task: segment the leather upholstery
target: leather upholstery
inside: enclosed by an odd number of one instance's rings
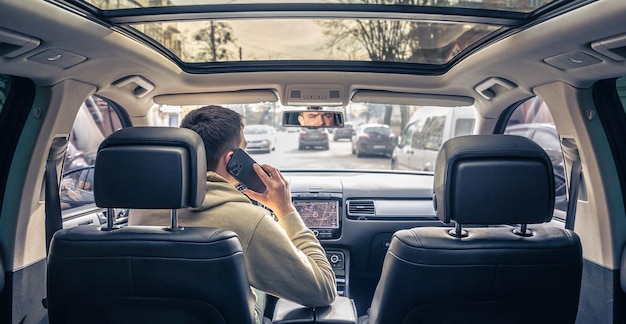
[[[122,129],[112,134],[101,143],[98,152],[94,177],[94,195],[97,206],[105,208],[172,209],[199,206],[204,200],[206,189],[206,155],[202,139],[192,130],[169,127],[132,127]]]
[[[468,234],[464,238],[451,235],[449,227],[424,227],[401,230],[394,234],[383,264],[382,274],[374,295],[370,311],[369,323],[574,323],[577,312],[582,270],[582,251],[579,237],[572,230],[544,225],[529,225],[530,235],[516,235],[509,223],[537,223],[549,220],[554,202],[554,179],[549,158],[541,148],[523,137],[498,135],[472,136],[447,140],[438,156],[438,163],[435,170],[435,195],[437,203],[437,214],[442,221],[459,221],[473,226],[464,228]]]
[[[441,222],[448,223],[452,220],[461,224],[516,224],[521,223],[530,224],[550,221],[553,213],[555,196],[554,175],[550,158],[540,146],[525,137],[509,135],[469,135],[455,138],[446,142],[442,147],[436,159],[434,182],[434,200],[436,213]]]
[[[48,260],[47,297],[50,323],[254,323],[254,299],[248,282],[241,244],[234,232],[213,228],[187,228],[175,230],[154,226],[136,226],[105,230],[99,226],[81,226],[58,231],[53,237]],[[96,164],[94,185],[96,204],[101,207],[146,208],[179,208],[200,205],[204,199],[206,184],[206,158],[202,141],[196,133],[188,129],[147,127],[119,130],[101,144]]]

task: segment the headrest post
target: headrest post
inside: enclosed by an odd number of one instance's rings
[[[527,224],[521,224],[520,229],[517,229],[517,228],[513,230],[513,233],[519,236],[528,237],[533,236],[533,232],[527,229]]]
[[[107,208],[107,222],[106,226],[102,226],[101,229],[101,230],[105,231],[109,231],[120,228],[118,227],[120,226],[114,226],[114,218],[115,212],[114,208]]]
[[[178,222],[177,211],[176,209],[172,209],[171,212],[171,226],[170,230],[172,231],[176,231],[184,229],[183,228],[178,226]]]
[[[450,235],[457,238],[467,237],[468,235],[467,231],[463,230],[462,228],[462,224],[461,224],[457,222],[455,225],[455,229],[448,232],[449,234]]]

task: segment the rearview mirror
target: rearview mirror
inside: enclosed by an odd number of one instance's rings
[[[319,127],[330,128],[344,128],[344,117],[343,112],[339,111],[320,110],[310,109],[304,109],[302,110],[292,110],[283,112],[282,125],[285,127],[310,127],[315,128]]]

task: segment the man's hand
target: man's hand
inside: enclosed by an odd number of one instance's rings
[[[273,211],[277,218],[280,218],[296,210],[292,203],[291,196],[288,183],[277,169],[266,164],[265,163],[262,167],[256,163],[253,167],[255,171],[268,190],[264,193],[259,193],[250,189],[246,189],[242,191],[251,199],[255,200]]]

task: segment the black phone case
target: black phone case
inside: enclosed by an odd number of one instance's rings
[[[266,191],[266,187],[253,169],[253,165],[257,162],[242,149],[236,149],[233,154],[227,165],[227,171],[248,188],[257,192],[262,193]]]

